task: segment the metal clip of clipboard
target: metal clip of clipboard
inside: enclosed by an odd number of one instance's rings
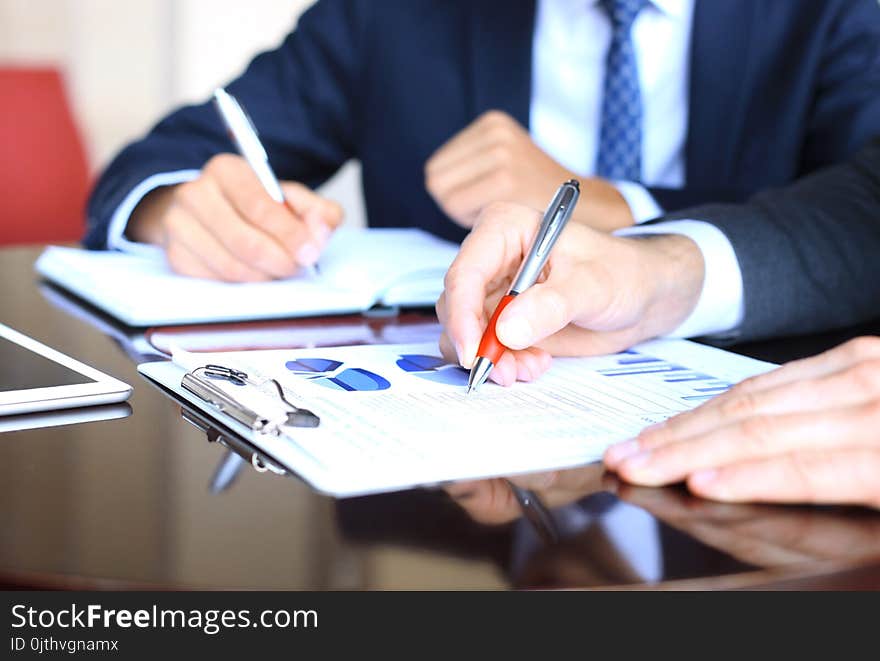
[[[320,418],[311,411],[296,406],[285,397],[283,388],[277,380],[269,379],[262,383],[258,383],[249,378],[247,373],[218,365],[206,365],[185,374],[181,382],[181,387],[208,403],[254,432],[272,435],[280,435],[283,427],[313,428],[320,424]],[[274,395],[285,408],[272,417],[266,416],[239,402],[232,396],[210,381],[220,379],[237,385],[254,387],[266,395],[261,386],[268,384],[274,388]]]

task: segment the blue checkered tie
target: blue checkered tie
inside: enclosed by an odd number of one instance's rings
[[[608,14],[612,25],[612,37],[607,56],[596,172],[599,177],[614,180],[640,181],[642,176],[641,167],[642,134],[642,107],[637,64],[631,34],[631,26],[639,12],[648,4],[649,0],[600,0],[600,4]]]

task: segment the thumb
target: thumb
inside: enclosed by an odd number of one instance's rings
[[[517,296],[502,312],[496,324],[496,334],[500,342],[511,349],[524,349],[532,346],[552,335],[568,325],[574,318],[574,292],[568,291],[557,284],[548,281],[533,286]]]
[[[502,344],[511,349],[525,349],[538,343],[563,329],[578,317],[582,316],[579,303],[583,298],[585,282],[576,287],[573,276],[555,279],[551,276],[547,281],[534,285],[519,295],[502,311],[495,328],[495,333]]]

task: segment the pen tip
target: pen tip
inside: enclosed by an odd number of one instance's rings
[[[468,395],[472,392],[473,388],[473,385],[468,385],[467,389],[467,393]]]

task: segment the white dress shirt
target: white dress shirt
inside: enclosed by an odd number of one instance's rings
[[[612,35],[610,19],[597,0],[541,0],[537,3],[532,56],[533,85],[530,112],[530,132],[535,143],[565,167],[585,177],[594,175],[602,110],[605,62]],[[638,68],[643,110],[642,182],[649,186],[680,188],[685,184],[685,147],[687,132],[690,39],[694,0],[657,0],[640,11],[632,26],[632,38]],[[637,223],[661,216],[662,210],[645,188],[632,182],[614,182],[629,204]]]
[[[536,144],[565,167],[585,177],[595,173],[605,71],[605,59],[611,38],[611,22],[597,0],[538,0],[533,38],[532,91],[530,110],[530,133]],[[685,148],[688,122],[689,60],[694,0],[653,0],[640,12],[631,29],[639,74],[643,109],[642,182],[648,186],[678,188],[685,185]],[[743,313],[742,277],[734,251],[724,234],[711,224],[695,221],[681,221],[626,229],[618,234],[651,233],[676,233],[686,235],[699,245],[706,267],[703,290],[695,310],[671,336],[690,337],[726,333],[740,325]],[[125,230],[130,215],[141,199],[154,188],[195,179],[199,171],[187,170],[153,175],[130,192],[112,217],[108,233],[108,247],[128,251],[156,250],[126,239]],[[617,180],[614,184],[626,200],[637,223],[662,216],[663,210],[642,184]]]
[[[601,116],[606,54],[611,40],[611,22],[597,0],[538,0],[533,41],[533,82],[530,112],[530,132],[534,142],[565,167],[585,177],[594,175]],[[689,99],[689,63],[694,0],[653,0],[636,17],[631,32],[639,74],[643,110],[642,181],[647,186],[679,188],[685,185],[685,150],[687,135]],[[742,276],[733,248],[724,234],[711,224],[695,221],[680,221],[626,229],[617,234],[678,233],[693,239],[703,254],[706,270],[701,297],[690,315],[670,336],[691,337],[726,334],[740,325],[743,314]],[[613,182],[626,200],[637,223],[659,217],[664,211],[643,185],[634,182]]]

